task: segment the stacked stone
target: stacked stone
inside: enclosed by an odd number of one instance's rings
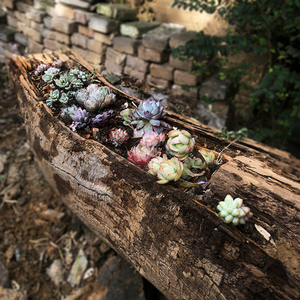
[[[15,10],[16,6],[16,2],[13,0],[1,0],[0,17],[0,62],[3,63],[10,57],[14,55],[18,55],[23,54],[24,50],[24,44],[18,42],[15,38],[19,33],[22,28],[18,19],[18,12]]]

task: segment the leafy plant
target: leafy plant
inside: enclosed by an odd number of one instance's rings
[[[242,128],[237,131],[229,131],[228,132],[227,127],[223,127],[221,132],[214,132],[214,135],[218,137],[222,137],[224,140],[233,139],[241,140],[243,137],[247,137],[248,135],[248,129],[246,128]]]
[[[253,137],[258,140],[269,143],[274,146],[283,147],[284,143],[291,132],[295,123],[300,117],[300,47],[300,0],[262,0],[258,1],[242,0],[231,1],[227,0],[174,0],[173,7],[209,13],[217,13],[230,25],[225,36],[208,36],[202,30],[193,41],[185,46],[180,46],[172,50],[173,56],[183,59],[202,58],[203,62],[200,67],[201,73],[209,75],[209,62],[214,57],[215,65],[219,70],[220,78],[233,77],[235,82],[239,85],[243,85],[241,79],[243,75],[250,75],[249,66],[239,65],[228,69],[227,59],[229,55],[233,55],[241,51],[267,55],[265,71],[258,85],[251,87],[245,83],[244,88],[251,88],[253,92],[249,100],[249,105],[252,110],[248,117],[248,126],[254,133]]]

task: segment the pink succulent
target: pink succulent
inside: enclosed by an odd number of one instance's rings
[[[160,167],[161,164],[167,160],[169,159],[167,157],[164,153],[163,157],[158,157],[152,158],[150,162],[148,163],[149,173],[151,173],[153,175],[157,175],[157,172]]]
[[[152,131],[151,131],[144,134],[140,143],[141,144],[145,146],[152,147],[152,146],[154,147],[158,145],[160,143],[165,141],[165,134],[163,133],[159,133]]]
[[[111,130],[110,134],[109,135],[111,141],[115,146],[116,147],[126,142],[129,138],[129,134],[124,130],[119,128],[120,129]]]
[[[155,148],[151,147],[144,146],[140,144],[135,147],[131,148],[130,152],[129,150],[128,153],[128,160],[137,165],[140,167],[144,167],[147,166],[151,159],[159,155],[160,154]]]

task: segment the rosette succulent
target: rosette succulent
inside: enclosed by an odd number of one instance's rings
[[[123,124],[127,126],[129,126],[133,120],[133,114],[135,111],[135,109],[132,109],[128,108],[123,110],[120,112],[120,114],[123,120]]]
[[[72,118],[73,122],[70,126],[70,128],[74,131],[76,131],[78,129],[80,129],[86,127],[89,123],[89,114],[85,109],[79,108],[78,108],[74,113],[69,116]]]
[[[148,164],[149,172],[150,173],[153,175],[157,175],[157,172],[162,162],[167,161],[165,160],[169,160],[168,159],[166,155],[163,155],[163,157],[158,157],[152,158]]]
[[[59,97],[59,102],[63,103],[64,104],[68,103],[69,99],[68,95],[66,93],[62,93],[60,99]]]
[[[101,114],[98,114],[95,116],[96,117],[91,119],[91,124],[92,122],[93,127],[103,127],[110,123],[112,123],[114,120],[116,115],[114,111],[112,109]]]
[[[66,74],[62,74],[59,79],[56,79],[54,80],[56,85],[60,88],[65,89],[69,89],[71,88],[69,79],[67,74],[65,73]]]
[[[63,61],[59,59],[57,60],[53,62],[52,62],[51,66],[55,68],[59,68],[62,67],[63,63]]]
[[[175,157],[174,157],[169,160],[163,161],[160,165],[158,170],[157,171],[157,176],[159,180],[156,182],[160,184],[165,184],[171,181],[177,182],[181,177],[183,172],[183,163],[180,161]]]
[[[34,73],[35,76],[37,76],[41,74],[43,72],[49,68],[49,66],[44,64],[40,64],[36,69]]]
[[[179,160],[183,160],[187,158],[189,154],[193,152],[195,144],[195,141],[191,134],[185,130],[173,130],[168,133],[169,138],[166,144],[166,149],[169,155],[176,156]]]
[[[207,164],[212,163],[213,163],[214,159],[215,161],[215,156],[213,152],[204,150],[201,150],[200,153],[203,157],[205,160]]]
[[[182,179],[186,179],[189,180],[190,178],[200,176],[205,174],[203,173],[195,173],[190,170],[193,169],[201,169],[205,168],[206,164],[205,162],[204,164],[200,158],[192,158],[188,157],[183,161],[184,169],[182,176]]]
[[[77,91],[75,95],[75,99],[77,100],[79,104],[83,105],[87,111],[95,113],[103,109],[107,106],[115,102],[116,100],[116,95],[112,93],[112,89],[106,86],[100,87],[96,84],[90,84],[85,90],[84,88]]]
[[[52,67],[49,68],[45,71],[43,77],[42,75],[42,80],[46,82],[47,83],[52,83],[54,78],[55,78],[55,77],[60,71],[60,69]]]
[[[109,135],[110,139],[112,143],[115,147],[119,146],[124,143],[129,139],[129,135],[125,130],[118,128],[120,129],[111,130],[110,134]]]
[[[130,152],[129,150],[128,153],[128,160],[140,167],[144,167],[147,166],[151,159],[159,155],[160,154],[155,148],[151,148],[140,144],[135,147],[131,148]]]
[[[141,101],[138,107],[133,114],[134,121],[131,122],[132,125],[136,125],[134,132],[134,137],[139,137],[143,136],[146,132],[154,131],[160,133],[167,128],[171,128],[171,126],[165,122],[159,119],[163,117],[165,114],[163,111],[163,106],[161,106],[159,102],[151,99]]]
[[[245,224],[248,219],[253,216],[252,212],[250,212],[250,208],[243,205],[243,200],[239,198],[233,199],[231,195],[227,195],[224,200],[224,201],[219,202],[219,204],[216,208],[220,211],[218,215],[218,216],[223,219],[225,223],[231,223],[236,226],[236,225],[241,224]]]
[[[156,147],[157,146],[161,143],[165,141],[165,134],[163,133],[157,133],[153,131],[151,131],[146,133],[145,133],[142,138],[140,142],[140,144],[144,145],[145,146],[152,147],[152,146]]]
[[[78,110],[78,107],[77,106],[73,104],[72,106],[64,108],[61,108],[61,112],[60,116],[62,117],[69,116],[75,113],[76,110]]]

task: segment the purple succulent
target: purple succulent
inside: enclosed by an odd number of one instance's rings
[[[57,60],[52,63],[52,67],[57,68],[58,68],[62,67],[63,63],[63,61],[59,59]]]
[[[90,122],[89,117],[89,113],[84,109],[80,108],[73,112],[75,113],[70,115],[71,119],[72,117],[73,122],[70,126],[70,128],[74,131],[76,131],[78,129],[80,129],[86,127]]]
[[[111,123],[114,121],[116,114],[112,109],[101,114],[96,115],[94,119],[93,117],[91,120],[92,125],[95,127],[103,127],[110,123]]]
[[[139,137],[143,136],[146,132],[154,131],[160,134],[164,129],[169,128],[170,130],[171,126],[164,121],[158,120],[166,114],[162,111],[164,107],[160,105],[159,101],[156,101],[152,99],[141,101],[138,107],[135,111],[132,116],[134,120],[131,124],[133,125],[137,125],[134,131],[134,137]]]

